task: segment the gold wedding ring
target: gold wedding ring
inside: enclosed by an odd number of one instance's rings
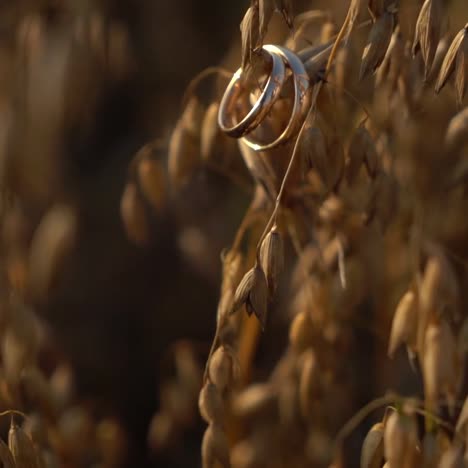
[[[272,68],[266,84],[249,112],[238,123],[235,117],[241,103],[243,108],[249,104],[250,99],[255,99],[250,92],[242,86],[242,67],[237,70],[227,88],[221,102],[218,117],[218,124],[225,133],[236,138],[241,138],[245,144],[256,151],[265,151],[276,147],[287,142],[297,134],[304,120],[309,104],[309,92],[310,82],[305,68],[298,56],[286,48],[274,45],[264,45],[263,49],[272,58]],[[264,143],[247,136],[259,126],[266,117],[279,97],[286,80],[286,67],[290,70],[294,86],[294,100],[289,122],[281,134],[273,141],[269,143]]]
[[[248,94],[242,85],[241,79],[243,71],[240,67],[232,78],[221,101],[219,109],[218,120],[219,127],[228,135],[236,138],[240,138],[252,132],[264,119],[277,99],[286,78],[285,64],[282,58],[278,54],[271,52],[264,45],[263,49],[268,53],[272,60],[272,67],[270,75],[260,96],[246,116],[236,123],[233,118],[236,113],[235,108],[239,99],[248,99]]]

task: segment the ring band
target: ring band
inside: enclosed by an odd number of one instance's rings
[[[285,63],[291,70],[294,82],[294,103],[289,122],[279,137],[270,143],[264,144],[247,137],[247,133],[243,138],[244,143],[256,151],[263,151],[272,149],[288,141],[299,129],[303,122],[309,103],[309,78],[302,62],[294,53],[283,47],[272,45],[265,45],[264,49],[274,55],[280,56]]]
[[[218,124],[222,131],[228,135],[236,138],[240,138],[252,132],[262,121],[271,109],[278,97],[286,77],[285,63],[280,55],[270,50],[269,46],[263,46],[263,49],[269,54],[272,59],[272,67],[270,75],[264,88],[260,96],[246,116],[241,121],[237,123],[228,121],[228,115],[235,115],[234,107],[239,98],[245,90],[241,83],[241,79],[243,71],[240,67],[232,78],[221,101],[218,116]]]

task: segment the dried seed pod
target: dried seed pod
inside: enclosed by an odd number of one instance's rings
[[[360,464],[361,468],[380,468],[383,460],[383,441],[384,427],[383,423],[379,422],[374,425],[367,434],[364,440],[362,448]]]
[[[449,47],[441,66],[437,79],[434,92],[439,93],[446,83],[454,71],[458,61],[457,57],[459,53],[463,55],[465,51],[468,53],[468,23],[455,37]]]
[[[29,437],[25,433],[20,426],[17,425],[12,418],[8,435],[8,446],[15,462],[16,467],[21,468],[39,468],[37,461],[37,454],[33,443]]]
[[[211,357],[209,364],[209,374],[210,380],[214,383],[221,393],[222,393],[233,385],[237,379],[239,374],[238,365],[231,347],[222,345],[216,350]]]
[[[262,327],[264,329],[266,320],[268,300],[268,287],[265,275],[261,267],[257,264],[246,273],[238,286],[234,298],[233,307],[232,309],[234,313],[237,310],[245,303],[247,313],[250,315],[254,313],[260,322]]]
[[[324,181],[326,188],[330,191],[336,190],[340,183],[344,173],[345,159],[344,150],[341,139],[338,135],[331,138],[328,149],[328,160],[325,169],[324,176]]]
[[[417,55],[416,54],[420,48],[422,55],[425,66],[425,80],[429,75],[435,54],[440,37],[443,10],[441,0],[425,0],[425,1],[421,8],[416,25],[415,36],[413,44],[413,55]]]
[[[126,234],[131,241],[140,246],[146,245],[149,241],[149,228],[147,214],[137,187],[132,181],[126,185],[123,193],[120,206],[121,216]]]
[[[384,430],[384,455],[390,468],[410,468],[416,465],[413,464],[418,441],[416,421],[413,416],[404,415],[394,411],[389,417],[386,422]]]
[[[428,408],[435,410],[438,406],[439,397],[443,395],[449,399],[449,404],[453,403],[452,399],[454,396],[457,383],[457,358],[455,340],[449,326],[445,321],[429,323],[425,335],[425,342],[424,352],[422,355],[422,364],[425,396]]]
[[[387,11],[379,17],[373,26],[369,34],[368,41],[363,53],[359,79],[362,80],[377,69],[382,62],[384,58],[392,37],[394,22],[394,15]]]
[[[213,424],[210,424],[206,430],[202,442],[202,458],[203,468],[215,468],[218,463],[224,468],[230,468],[229,449],[227,439],[221,427]]]
[[[313,325],[310,315],[306,311],[302,311],[295,316],[290,326],[289,333],[289,340],[291,344],[295,351],[299,353],[303,351],[311,345],[313,341],[314,332]]]
[[[221,424],[224,416],[224,407],[221,395],[216,385],[211,382],[206,382],[201,391],[200,392],[198,403],[199,410],[202,417],[208,424],[213,423]]]
[[[445,138],[445,142],[446,146],[449,151],[455,151],[461,148],[468,143],[468,107],[466,107],[453,117],[450,121],[447,130]]]
[[[29,265],[29,274],[30,286],[35,296],[39,298],[44,298],[57,280],[65,260],[72,250],[76,240],[78,222],[76,213],[71,207],[63,205],[56,205],[51,208],[43,217],[34,234],[30,250]]]
[[[157,213],[161,213],[166,205],[167,194],[166,193],[166,183],[165,172],[160,161],[155,160],[153,159],[145,158],[138,162],[138,180],[142,193]]]
[[[260,418],[266,414],[270,414],[277,409],[277,396],[270,384],[266,383],[262,383],[260,384],[254,384],[249,386],[235,397],[233,404],[233,410],[236,415],[242,418]]]
[[[247,12],[246,12],[240,25],[242,48],[242,68],[246,68],[251,61],[252,57],[252,52],[258,48],[261,45],[262,39],[260,35],[260,22],[258,5],[255,5],[248,8]]]
[[[266,278],[270,294],[270,296],[273,296],[277,290],[279,278],[282,272],[284,264],[284,252],[283,241],[280,233],[275,223],[275,225],[265,237],[261,245],[260,252],[260,262],[262,266],[262,269],[265,273]]]
[[[18,468],[18,467],[15,463],[15,461],[13,456],[8,446],[6,445],[4,441],[0,439],[0,459],[3,468]]]
[[[417,315],[416,296],[414,292],[410,290],[405,293],[398,303],[392,323],[388,350],[388,354],[391,358],[399,346],[405,344],[414,350],[416,346],[417,330]]]
[[[191,179],[199,163],[199,155],[198,140],[187,128],[184,124],[181,118],[173,131],[169,144],[168,163],[168,169],[169,179],[175,189],[178,190]]]
[[[320,391],[320,371],[318,362],[314,351],[310,349],[301,356],[302,366],[299,383],[299,403],[302,416],[304,420],[308,420],[313,417],[313,402],[318,398]]]

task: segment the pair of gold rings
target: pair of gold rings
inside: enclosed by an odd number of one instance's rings
[[[269,150],[287,142],[297,134],[304,120],[308,108],[310,95],[309,91],[310,83],[304,65],[297,55],[283,47],[275,45],[264,45],[263,49],[271,59],[271,72],[260,94],[251,108],[243,118],[237,119],[238,108],[244,109],[252,96],[242,83],[243,69],[239,68],[233,76],[225,92],[220,104],[218,118],[218,123],[222,131],[228,135],[236,138],[240,138],[251,148],[257,151]],[[272,109],[274,104],[279,99],[283,87],[290,75],[294,84],[294,99],[290,119],[283,131],[273,142],[264,143],[254,139],[251,134],[264,120]]]

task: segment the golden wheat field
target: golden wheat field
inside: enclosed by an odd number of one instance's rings
[[[468,468],[468,275],[468,0],[11,0],[0,3],[0,463],[3,468]]]

